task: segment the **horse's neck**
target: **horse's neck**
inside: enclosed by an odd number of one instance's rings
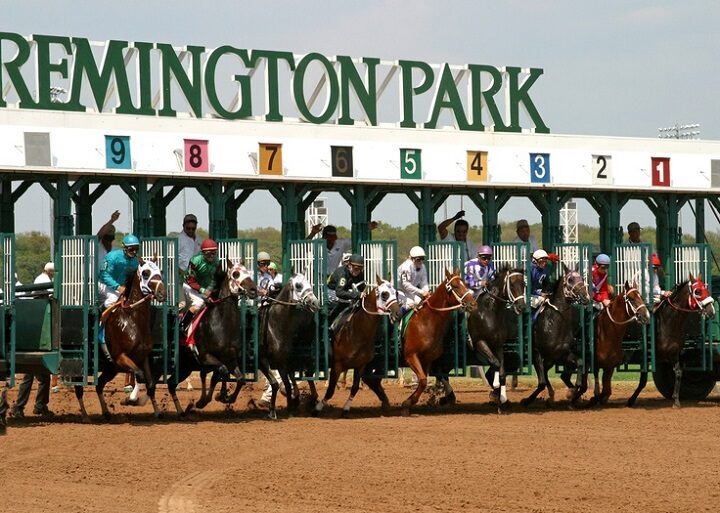
[[[136,274],[133,280],[130,288],[130,292],[127,300],[131,303],[134,303],[140,300],[144,297],[141,290],[140,282]]]
[[[555,306],[562,305],[567,305],[569,302],[568,298],[565,295],[565,284],[564,279],[559,280],[555,290],[552,296],[551,301]]]
[[[626,321],[630,319],[631,315],[628,311],[626,303],[626,296],[624,293],[619,295],[613,300],[607,308],[608,308],[610,314],[615,321],[621,322]]]
[[[450,300],[449,295],[446,289],[446,282],[444,281],[438,286],[430,297],[426,300],[432,307],[437,308],[445,308],[450,306]],[[449,313],[447,312],[436,312],[439,313]]]

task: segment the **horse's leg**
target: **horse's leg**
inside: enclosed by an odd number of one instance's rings
[[[368,386],[377,396],[380,400],[382,405],[382,410],[384,414],[388,413],[390,406],[389,400],[382,386],[382,378],[375,376],[370,376],[368,377],[363,377],[362,379]]]
[[[361,368],[353,368],[353,380],[351,389],[350,394],[343,407],[342,418],[348,418],[351,407],[351,404],[360,387],[360,383],[361,377],[364,373],[365,368],[364,366]]]
[[[594,392],[589,404],[592,406],[596,404],[600,399],[601,392],[599,374],[600,376],[600,367],[596,365],[597,366],[593,369],[594,387]]]
[[[439,401],[439,405],[452,405],[456,404],[457,400],[453,389],[449,381],[449,377],[441,376],[435,376],[440,388],[441,386],[445,394]]]
[[[215,400],[219,402],[226,403],[228,402],[227,388],[227,384],[225,380],[221,382],[221,387],[218,393],[215,397]]]
[[[679,356],[678,354],[678,358],[673,366],[673,368],[675,375],[675,381],[673,395],[672,394],[674,408],[680,408],[681,404],[679,398],[681,383],[682,373],[683,371]]]
[[[407,417],[410,413],[410,408],[417,403],[427,385],[427,376],[424,370],[418,355],[415,353],[406,358],[407,364],[416,375],[418,379],[418,386],[414,391],[402,404],[402,414]]]
[[[555,396],[555,392],[551,382],[548,375],[549,371],[549,367],[550,366],[546,365],[544,371],[544,379],[546,384],[548,395],[546,402],[546,406],[551,406],[554,404]]]
[[[191,374],[192,366],[188,363],[184,357],[184,352],[181,352],[177,365],[179,365],[178,381],[175,380],[175,376],[174,369],[167,381],[168,391],[176,408],[177,414],[182,417],[185,416],[185,412],[182,408],[181,404],[177,396],[177,390],[178,384],[183,382]]]
[[[603,370],[602,385],[602,392],[600,398],[600,403],[605,404],[607,403],[612,393],[612,386],[611,388],[612,377],[614,373],[614,367],[610,367]]]
[[[330,374],[325,394],[322,400],[316,403],[312,413],[313,417],[317,417],[322,410],[328,403],[333,396],[338,382],[341,375],[345,369],[343,369],[341,364],[337,362],[333,362],[330,370]],[[353,378],[354,383],[355,378]]]
[[[534,402],[537,397],[546,387],[546,381],[544,369],[544,362],[542,357],[538,351],[534,351],[533,360],[533,364],[538,380],[538,384],[535,390],[527,397],[522,399],[520,402],[523,406],[527,406]]]
[[[235,389],[231,395],[226,397],[224,402],[229,405],[234,404],[238,396],[241,389],[244,385],[246,381],[244,375],[241,370],[238,364],[232,373],[236,376],[236,384]],[[221,383],[224,387],[225,382]]]
[[[148,356],[143,363],[143,374],[145,379],[146,385],[146,390],[152,404],[155,418],[159,418],[162,416],[162,412],[159,407],[156,400],[155,396],[156,384],[152,371],[150,363],[150,359]],[[136,383],[138,381],[136,378]]]
[[[632,396],[628,399],[627,404],[628,407],[633,407],[640,393],[644,388],[646,386],[648,374],[646,371],[640,373],[640,380],[638,385]]]
[[[91,422],[90,418],[87,413],[84,403],[84,387],[81,385],[75,385],[74,388],[76,397],[78,400],[80,407],[82,422],[87,423]]]
[[[289,374],[288,369],[284,367],[277,369],[280,373],[282,381],[286,391],[286,396],[288,408],[288,414],[295,412],[297,412],[299,404],[299,400],[296,402],[293,398],[293,389]]]
[[[485,356],[488,360],[491,366],[496,367],[494,368],[500,367],[500,363],[498,359],[495,355],[492,350],[484,339],[479,339],[477,342],[478,347],[477,350],[480,356]]]
[[[277,420],[276,404],[276,400],[279,384],[273,372],[271,371],[269,362],[266,357],[261,357],[259,361],[259,369],[266,377],[271,386],[272,393],[271,396],[268,418],[272,420]]]
[[[216,369],[212,374],[210,385],[207,391],[203,390],[203,393],[200,399],[196,405],[197,408],[202,409],[212,400],[212,395],[215,388],[222,378],[220,374]]]
[[[500,389],[498,409],[498,413],[507,410],[509,406],[509,404],[506,392],[506,381],[507,377],[504,366],[504,356],[502,352],[503,350],[501,346],[500,351],[499,359],[500,365],[499,369],[500,377]]]
[[[112,417],[111,416],[106,403],[103,396],[103,391],[106,384],[110,381],[116,376],[117,372],[116,368],[113,366],[102,372],[99,377],[95,388],[101,405],[102,413],[105,419],[108,420]]]

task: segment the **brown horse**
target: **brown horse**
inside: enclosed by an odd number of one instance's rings
[[[472,312],[478,307],[472,293],[461,278],[459,268],[452,274],[445,270],[446,278],[424,302],[416,310],[413,316],[408,322],[404,338],[403,349],[405,361],[418,378],[418,385],[415,391],[402,404],[402,415],[409,415],[411,407],[417,403],[427,385],[427,379],[432,363],[442,355],[444,338],[452,311],[461,308],[468,312]]]
[[[632,288],[626,280],[622,292],[611,301],[609,305],[599,313],[595,322],[595,365],[593,371],[595,382],[594,395],[589,402],[591,406],[597,403],[606,404],[612,392],[611,382],[614,371],[624,360],[624,352],[622,348],[622,341],[628,324],[635,321],[646,325],[650,319],[650,313],[635,283]],[[585,366],[581,386],[575,390],[571,401],[574,406],[587,389],[588,366]],[[600,392],[599,372],[603,368],[602,388]]]
[[[389,410],[389,400],[382,386],[380,377],[365,375],[365,370],[375,357],[375,344],[382,316],[389,316],[391,322],[396,322],[400,316],[400,308],[397,301],[397,293],[391,283],[376,277],[377,287],[367,287],[359,300],[359,306],[333,337],[329,381],[326,393],[322,401],[318,401],[312,415],[317,416],[333,396],[339,376],[349,369],[353,369],[353,381],[350,395],[343,408],[343,416],[347,416],[353,400],[359,389],[361,378],[380,399],[384,411]]]
[[[681,359],[681,354],[685,341],[688,322],[698,326],[701,318],[705,319],[715,317],[714,302],[700,276],[695,278],[691,273],[688,281],[677,284],[669,296],[664,298],[654,309],[655,325],[656,363],[660,364],[664,363],[672,365],[675,376],[673,395],[673,407],[680,408],[680,389],[684,363]],[[647,382],[647,372],[641,372],[639,385],[628,401],[628,406],[632,406]]]
[[[161,413],[155,398],[155,381],[151,372],[150,357],[153,346],[150,322],[150,300],[165,301],[166,293],[160,270],[154,261],[140,259],[137,271],[127,278],[126,291],[120,301],[105,314],[105,335],[110,353],[113,359],[112,365],[103,358],[99,359],[101,370],[95,389],[101,405],[103,415],[107,420],[111,416],[103,396],[104,386],[115,377],[119,371],[132,372],[146,383],[147,393],[152,402],[155,416],[159,417]],[[79,402],[83,421],[89,422],[83,399],[83,387],[75,385],[75,392]]]

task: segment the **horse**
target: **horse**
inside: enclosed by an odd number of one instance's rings
[[[538,379],[538,385],[531,395],[523,399],[520,403],[526,406],[532,403],[541,392],[547,388],[548,392],[547,404],[554,402],[554,390],[548,378],[548,371],[555,365],[565,365],[560,379],[571,389],[579,388],[581,375],[579,370],[575,386],[570,379],[573,369],[579,369],[583,362],[577,351],[577,344],[575,336],[580,320],[573,304],[589,305],[591,301],[587,285],[582,276],[577,270],[570,270],[563,264],[564,275],[557,281],[551,297],[544,303],[542,311],[538,314],[533,330],[533,363]]]
[[[168,390],[178,413],[181,417],[195,407],[202,409],[211,401],[214,388],[220,380],[228,378],[230,374],[235,375],[236,385],[232,394],[227,397],[224,381],[219,400],[227,404],[234,403],[246,379],[240,369],[240,362],[242,338],[238,300],[240,296],[245,295],[251,299],[257,297],[257,289],[249,271],[244,265],[227,259],[227,269],[220,265],[216,269],[214,280],[216,286],[207,302],[206,310],[193,328],[198,353],[196,357],[185,344],[180,347],[178,380],[173,372],[168,380]],[[193,371],[200,371],[202,387],[201,397],[196,404],[191,403],[184,412],[176,394],[177,385],[185,380]],[[209,371],[213,373],[209,390],[206,387],[206,377]]]
[[[593,371],[595,380],[594,395],[588,404],[592,406],[598,403],[606,404],[612,392],[611,385],[612,376],[616,367],[624,361],[624,352],[622,348],[622,342],[627,326],[631,322],[637,322],[641,324],[647,324],[650,319],[650,313],[635,283],[631,286],[626,280],[623,291],[611,300],[610,304],[599,313],[595,321],[595,365]],[[575,405],[587,389],[588,368],[586,365],[580,388],[576,388],[571,400],[571,405]],[[603,368],[602,391],[600,391],[599,372]]]
[[[397,299],[397,293],[391,283],[376,277],[376,287],[366,287],[348,320],[339,328],[331,342],[332,346],[329,381],[324,398],[316,404],[312,416],[317,416],[333,396],[339,376],[349,369],[353,369],[353,381],[350,395],[343,408],[343,416],[348,416],[352,402],[359,389],[361,378],[378,397],[385,412],[389,411],[389,400],[381,384],[381,377],[364,375],[367,365],[371,363],[375,356],[375,344],[379,330],[382,326],[380,318],[387,315],[393,324],[400,318],[400,309]]]
[[[690,273],[689,280],[676,285],[669,296],[662,299],[653,311],[656,319],[655,328],[655,339],[656,363],[667,363],[672,365],[675,375],[674,391],[672,396],[673,406],[677,408],[681,406],[679,398],[681,382],[684,364],[681,357],[681,353],[685,342],[687,323],[699,324],[700,318],[704,319],[713,318],[715,314],[713,300],[702,280],[701,275],[696,278]],[[628,406],[633,406],[639,394],[647,382],[647,371],[641,373],[639,385],[628,401]]]
[[[477,309],[468,315],[468,333],[469,359],[471,363],[480,363],[484,357],[490,364],[487,374],[488,382],[493,383],[495,397],[500,408],[507,402],[505,391],[504,345],[509,336],[508,309],[518,316],[526,309],[524,269],[514,269],[505,264],[496,273],[494,277],[488,284],[485,292],[476,297]],[[456,398],[447,376],[438,372],[436,376],[446,395],[440,399],[440,404],[454,404]]]
[[[314,294],[312,286],[303,273],[292,273],[288,281],[275,297],[266,297],[267,303],[260,308],[260,338],[259,367],[270,383],[272,390],[268,419],[277,420],[276,401],[279,384],[270,369],[278,369],[285,388],[290,412],[299,406],[299,399],[293,392],[291,381],[300,364],[291,360],[293,348],[310,345],[316,334],[315,315],[320,306],[318,298]]]
[[[113,364],[103,358],[99,359],[100,373],[95,389],[100,402],[104,418],[109,420],[111,416],[103,396],[103,390],[106,384],[114,378],[119,371],[135,373],[137,379],[146,382],[147,394],[151,399],[155,417],[160,418],[161,412],[155,399],[155,382],[151,369],[151,354],[153,346],[150,321],[150,300],[164,301],[167,296],[160,269],[153,260],[145,260],[141,258],[136,272],[129,275],[125,284],[125,292],[119,301],[104,312],[105,334],[109,351],[113,359]],[[77,384],[74,388],[80,406],[83,422],[90,422],[83,400],[84,388]]]
[[[406,416],[410,414],[410,408],[417,403],[427,385],[427,378],[432,365],[443,353],[443,340],[447,330],[452,311],[461,308],[468,312],[472,312],[477,308],[477,304],[472,294],[461,277],[458,268],[452,274],[445,269],[446,278],[422,304],[416,308],[415,312],[408,322],[403,339],[403,352],[406,363],[411,368],[418,378],[418,387],[402,404],[402,414]]]

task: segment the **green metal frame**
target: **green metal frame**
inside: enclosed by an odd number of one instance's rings
[[[3,295],[0,305],[0,357],[3,366],[0,370],[0,376],[9,373],[5,377],[9,387],[13,387],[15,383],[16,360],[15,356],[16,348],[15,323],[14,313],[15,295],[15,234],[0,233],[0,249],[2,253],[2,266],[0,266],[0,285]]]

